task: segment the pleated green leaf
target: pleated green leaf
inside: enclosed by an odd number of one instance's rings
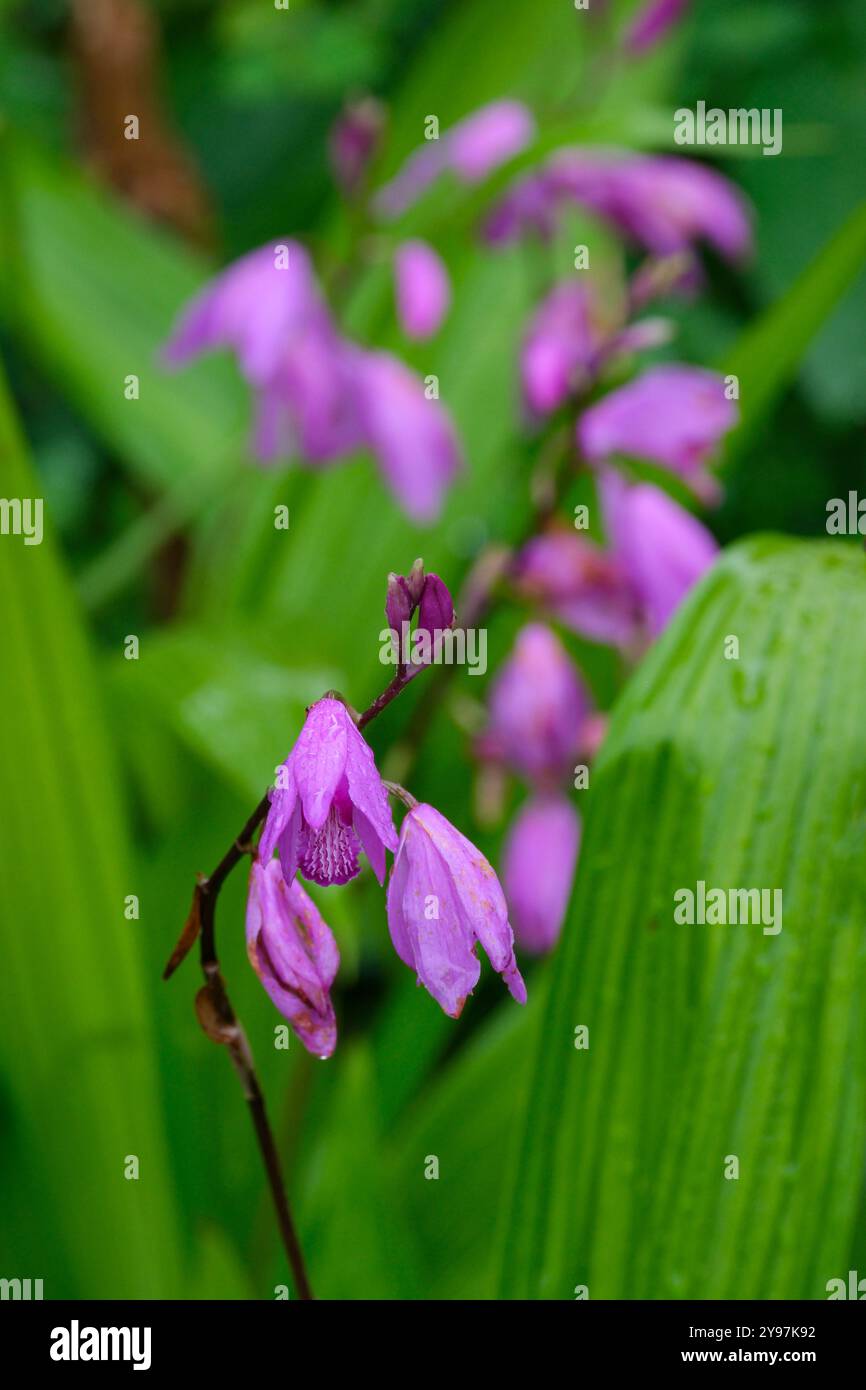
[[[140,891],[130,866],[126,825],[79,616],[51,539],[47,520],[42,544],[25,545],[23,535],[0,534],[0,592],[4,653],[0,668],[0,792],[6,812],[0,859],[0,946],[3,982],[3,1027],[0,1031],[0,1103],[3,1113],[0,1185],[16,1199],[3,1214],[4,1277],[43,1278],[45,1297],[151,1298],[181,1295],[184,1258],[166,1152],[138,937],[149,924],[125,918],[125,898]],[[5,498],[21,500],[38,494],[0,379],[0,450]]]
[[[719,367],[724,373],[739,376],[741,423],[730,439],[726,453],[733,458],[746,448],[780,396],[797,375],[810,348],[866,265],[866,201],[859,203],[786,292],[749,326]]]
[[[238,374],[225,357],[214,356],[185,370],[182,383],[161,364],[159,355],[179,308],[201,287],[207,268],[167,235],[140,221],[116,200],[71,169],[60,166],[7,130],[2,137],[3,183],[0,204],[0,230],[5,256],[2,310],[7,323],[135,477],[151,488],[173,490],[176,520],[200,511],[217,478],[224,478],[244,455],[249,403]],[[126,380],[131,374],[138,378],[138,399],[126,399]]]
[[[729,552],[694,595],[636,675],[619,707],[593,777],[580,874],[559,954],[552,963],[552,993],[535,1031],[529,1089],[506,1216],[499,1285],[501,1296],[570,1299],[582,1284],[593,1298],[825,1298],[827,1281],[847,1272],[866,1156],[866,1042],[862,1006],[866,969],[866,739],[863,698],[866,683],[866,561],[854,546],[757,538]],[[758,924],[694,925],[676,923],[674,893],[702,882],[709,888],[782,890],[782,930]],[[587,1027],[589,1047],[575,1047],[578,1026]]]

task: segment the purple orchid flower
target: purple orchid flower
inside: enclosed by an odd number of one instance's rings
[[[400,325],[408,338],[419,341],[427,339],[437,332],[449,308],[451,293],[448,272],[440,256],[427,242],[417,239],[404,242],[397,250],[394,264],[397,308]]]
[[[578,148],[564,148],[554,153],[540,168],[518,180],[494,207],[485,224],[485,235],[490,242],[507,242],[526,232],[549,236],[562,208],[575,203],[609,222],[622,235],[659,258],[692,251],[697,241],[706,240],[727,260],[741,260],[751,249],[751,228],[744,198],[730,181],[695,161],[674,156],[631,155],[620,151],[591,152]]]
[[[628,572],[642,607],[645,627],[653,637],[660,633],[688,592],[714,561],[718,553],[717,542],[703,524],[661,490],[648,483],[631,483],[612,470],[604,469],[600,481],[600,493],[608,532],[614,549]]]
[[[256,394],[255,453],[265,463],[285,453],[301,453],[309,462],[324,463],[362,446],[364,440],[354,399],[355,351],[338,333],[319,291],[309,255],[298,242],[288,241],[259,248],[232,264],[207,285],[181,315],[162,356],[170,367],[180,367],[202,353],[226,347],[235,351],[240,369]]]
[[[592,641],[626,647],[634,639],[640,618],[637,599],[630,579],[620,558],[610,554],[577,532],[563,528],[553,528],[529,541],[518,556],[514,572],[515,584],[521,595],[540,603],[556,618],[574,632]]]
[[[724,436],[738,421],[737,405],[726,397],[724,379],[714,372],[677,364],[654,367],[601,399],[581,415],[577,430],[578,443],[585,456],[596,465],[620,453],[667,469],[682,478],[704,501],[717,500],[719,487],[704,467]]]
[[[629,53],[636,55],[645,53],[662,41],[671,29],[683,19],[690,5],[690,0],[646,0],[631,22],[626,32],[624,46]]]
[[[249,959],[273,1003],[284,1016],[307,1050],[323,1059],[333,1054],[337,1038],[336,1020],[329,993],[339,965],[339,952],[333,936],[314,903],[297,880],[288,886],[276,860],[255,860],[251,868],[246,916],[246,936]]]
[[[429,523],[435,520],[441,510],[444,494],[461,467],[461,456],[453,426],[449,416],[438,400],[428,399],[418,378],[397,358],[386,352],[358,353],[356,364],[357,402],[365,440],[376,457],[387,484],[408,516],[419,523]]]
[[[534,955],[546,953],[554,947],[560,935],[575,873],[581,835],[580,817],[565,795],[557,792],[533,796],[523,805],[512,823],[505,843],[503,859],[503,883],[517,941],[521,948]]]
[[[531,414],[540,417],[557,409],[575,392],[583,388],[591,379],[600,350],[609,333],[609,325],[601,323],[596,301],[589,286],[572,279],[556,286],[537,308],[527,330],[521,353],[521,373],[526,404]]]
[[[362,847],[380,883],[385,883],[385,849],[396,850],[397,840],[387,796],[371,751],[342,701],[328,695],[311,706],[296,744],[280,769],[277,786],[269,792],[271,804],[259,844],[259,857],[267,864],[276,846],[284,879],[291,886],[297,872],[322,886],[347,882],[359,873],[358,857]]]
[[[498,756],[532,780],[559,779],[578,748],[581,726],[589,711],[590,701],[576,668],[557,636],[543,623],[531,623],[522,628],[518,634],[512,651],[493,682],[490,694],[490,723],[481,744],[489,756]]]
[[[164,362],[172,368],[180,367],[205,352],[228,347],[235,352],[242,373],[253,387],[263,387],[280,368],[287,343],[321,332],[329,318],[318,291],[310,257],[302,244],[286,239],[256,249],[230,265],[205,286],[181,314],[163,351]]]
[[[389,353],[364,351],[340,335],[319,293],[307,252],[294,241],[260,248],[224,270],[183,312],[163,354],[167,365],[178,367],[203,352],[224,346],[235,350],[241,370],[255,391],[254,452],[263,463],[297,453],[309,464],[321,466],[365,447],[375,455],[389,488],[411,519],[424,523],[436,520],[444,495],[460,466],[460,453],[450,416],[437,399],[428,399],[421,379]]]
[[[648,318],[624,326],[621,317],[604,305],[590,284],[571,279],[557,285],[535,310],[524,339],[521,356],[521,372],[524,397],[529,414],[535,418],[559,409],[572,395],[585,391],[594,381],[603,367],[615,358],[652,348],[669,341],[673,325],[661,318]]]
[[[415,150],[392,180],[379,190],[375,200],[376,209],[385,217],[396,218],[409,208],[445,170],[450,170],[462,183],[473,184],[481,181],[502,164],[514,157],[530,144],[535,134],[535,121],[527,107],[518,101],[500,100],[484,106],[454,125],[436,140],[431,140]]]
[[[263,463],[272,463],[282,458],[300,456],[310,465],[328,464],[365,446],[366,439],[357,403],[358,350],[343,340],[329,321],[323,321],[316,330],[286,344],[280,364],[271,378],[257,393],[253,447],[257,458]]]
[[[398,954],[448,1015],[457,1018],[479,978],[481,969],[475,947],[479,942],[517,1002],[526,1003],[526,989],[515,960],[513,936],[504,896],[495,873],[480,851],[430,805],[421,803],[409,810],[403,821],[397,853],[388,886],[387,907],[390,936]]]

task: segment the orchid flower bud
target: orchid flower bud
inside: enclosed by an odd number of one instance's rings
[[[419,604],[418,629],[434,634],[449,630],[454,626],[455,618],[454,604],[449,590],[438,575],[431,573],[426,576]]]
[[[336,183],[346,197],[354,198],[364,183],[368,169],[379,148],[386,117],[385,108],[381,102],[369,95],[347,105],[333,125],[329,139],[329,156]]]
[[[404,577],[391,572],[388,576],[385,612],[389,628],[398,633],[402,631],[402,624],[411,620],[414,609],[407,582]]]

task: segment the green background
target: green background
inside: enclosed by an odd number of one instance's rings
[[[503,94],[528,100],[548,137],[653,150],[670,146],[673,109],[684,104],[783,108],[784,154],[721,150],[719,161],[754,202],[757,255],[742,273],[709,261],[704,293],[665,309],[680,325],[672,354],[740,375],[742,422],[725,451],[725,503],[709,522],[728,551],[627,685],[611,654],[568,639],[613,727],[585,797],[586,832],[575,895],[558,952],[528,970],[529,1006],[519,1011],[488,971],[459,1023],[444,1018],[389,947],[382,894],[369,875],[317,897],[340,942],[339,1048],[329,1063],[273,1048],[276,1015],[244,958],[242,873],[221,896],[217,930],[227,981],[256,1055],[316,1293],[331,1298],[572,1297],[580,1284],[595,1298],[825,1297],[826,1281],[864,1264],[866,799],[863,547],[825,537],[826,502],[864,484],[866,14],[855,0],[699,0],[684,30],[642,62],[608,70],[612,33],[635,6],[609,5],[610,31],[558,0],[409,3],[161,3],[160,89],[174,129],[200,172],[216,215],[210,252],[194,251],[101,186],[84,167],[64,4],[4,3],[0,91],[0,462],[3,496],[44,496],[48,536],[38,548],[0,536],[0,774],[4,811],[0,853],[0,1277],[43,1278],[46,1297],[270,1298],[287,1277],[243,1100],[227,1061],[196,1027],[194,962],[164,985],[159,973],[184,920],[195,872],[213,868],[294,740],[307,702],[335,686],[360,709],[383,684],[378,655],[386,575],[421,555],[455,589],[480,543],[520,533],[532,452],[521,438],[516,355],[523,323],[551,266],[523,246],[492,254],[473,235],[487,193],[444,187],[405,220],[442,250],[454,280],[455,307],[437,339],[407,351],[397,331],[384,259],[362,276],[344,310],[354,337],[399,351],[422,373],[436,372],[465,444],[468,467],[436,527],[422,533],[405,522],[367,459],[320,474],[250,468],[247,393],[230,362],[210,358],[179,376],[163,375],[155,356],[181,303],[217,265],[276,234],[302,236],[327,274],[342,263],[350,235],[324,160],[328,128],[347,93],[372,88],[391,108],[382,178],[419,142],[428,112],[443,125]],[[427,735],[411,784],[497,859],[502,829],[476,823],[468,742],[447,705]],[[753,928],[673,928],[671,893],[697,880],[783,887],[786,925],[777,938]],[[383,758],[409,727],[422,681],[369,731]],[[491,668],[504,656],[523,615],[511,607],[490,623]],[[464,672],[454,684],[459,703],[484,694]],[[720,657],[728,633],[740,637],[739,664]],[[552,252],[568,271],[575,227]],[[290,506],[290,531],[273,530],[275,504]],[[140,400],[124,400],[123,377],[140,375]],[[139,661],[122,659],[126,635],[140,637]],[[723,1179],[728,1154],[740,1157],[740,1181]],[[140,897],[140,920],[123,916],[128,894]],[[139,1157],[139,1180],[124,1179],[126,1155]],[[439,1181],[424,1179],[427,1156],[439,1157]],[[572,1045],[579,1024],[590,1028],[589,1050]]]

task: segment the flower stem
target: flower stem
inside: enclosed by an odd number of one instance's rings
[[[254,853],[252,838],[266,815],[270,802],[265,794],[211,875],[198,881],[188,922],[163,974],[163,978],[169,978],[193,944],[196,936],[200,936],[200,962],[205,983],[196,998],[196,1012],[202,1028],[211,1039],[225,1047],[241,1083],[248,1106],[271,1193],[280,1233],[299,1299],[310,1302],[313,1296],[280,1168],[279,1157],[248,1040],[231,1003],[220,968],[216,946],[215,917],[217,900],[224,881],[246,853]]]
[[[363,713],[359,715],[356,722],[359,730],[364,728],[368,724],[399,695],[421,668],[412,669],[407,667],[400,667],[388,685]]]
[[[416,798],[404,787],[398,783],[383,779],[383,784],[388,792],[403,802],[407,809],[412,810],[419,804]]]
[[[201,945],[200,949],[201,967],[206,982],[196,1001],[198,1017],[209,1037],[226,1046],[231,1061],[239,1077],[249,1109],[272,1197],[283,1245],[289,1261],[298,1298],[304,1302],[314,1299],[281,1172],[279,1158],[262,1091],[247,1038],[230,1001],[220,969],[216,950],[214,922],[217,893],[223,879],[240,856],[240,851],[226,868],[226,863],[239,843],[244,844],[266,812],[268,801],[264,798],[264,810],[261,804],[211,879],[200,884]]]
[[[217,899],[225,881],[247,853],[255,855],[254,835],[268,814],[270,799],[266,792],[212,873],[197,881],[190,915],[162,975],[168,980],[199,937],[200,941],[200,962],[205,981],[196,998],[196,1010],[201,1027],[213,1041],[225,1046],[243,1087],[272,1197],[282,1241],[290,1265],[298,1298],[305,1301],[314,1299],[281,1172],[278,1152],[248,1040],[230,1001],[220,968],[216,945],[215,922]],[[401,668],[380,696],[358,718],[359,729],[369,723],[400,693],[416,672]]]
[[[501,584],[511,573],[515,556],[527,542],[542,531],[557,511],[569,482],[580,465],[569,431],[559,427],[550,432],[542,453],[542,469],[543,485],[527,524],[516,541],[510,545],[492,541],[481,550],[465,581],[456,606],[460,628],[475,627],[496,608],[501,598]],[[436,668],[415,709],[411,726],[400,748],[399,764],[405,775],[413,766],[419,750],[456,672],[455,665],[444,664]]]

